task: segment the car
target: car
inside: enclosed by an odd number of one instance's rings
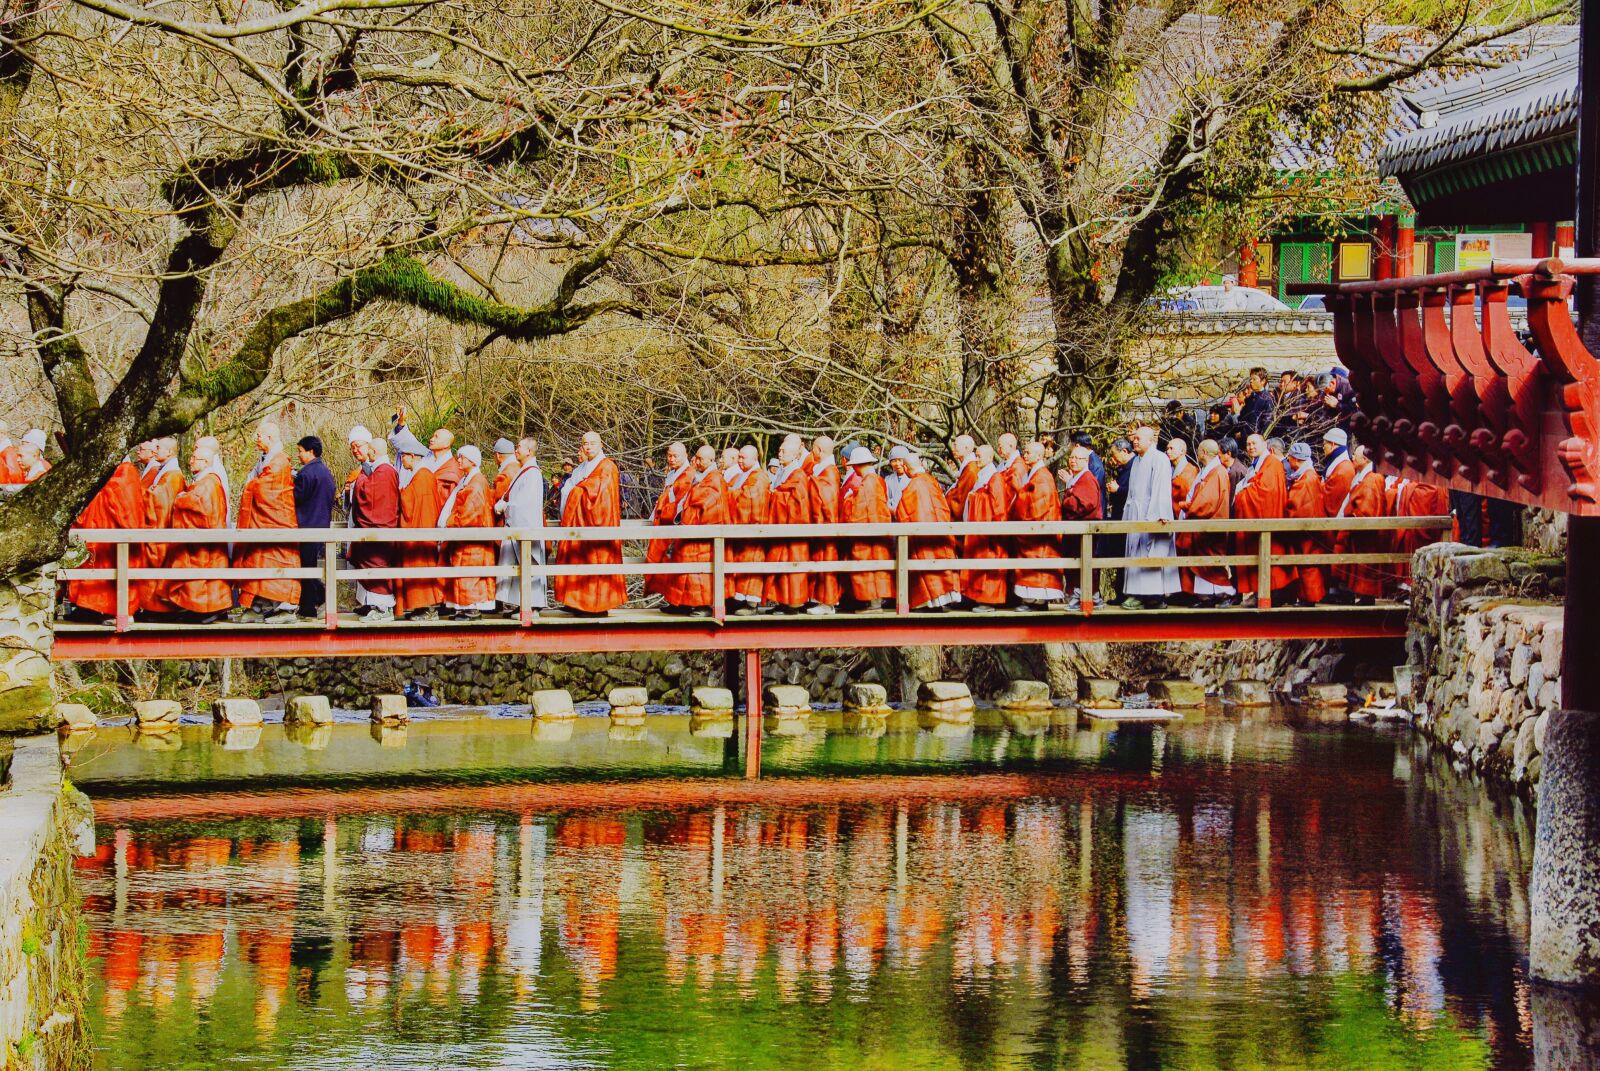
[[[1290,307],[1266,291],[1250,287],[1202,285],[1173,289],[1157,301],[1165,307],[1166,302],[1182,302],[1186,308],[1172,311],[1236,312],[1286,311]]]

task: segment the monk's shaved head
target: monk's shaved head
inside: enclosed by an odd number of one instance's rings
[[[715,462],[717,456],[714,448],[708,444],[701,446],[696,452],[696,457],[708,461]]]
[[[175,437],[164,437],[155,441],[154,446],[154,453],[157,458],[164,461],[177,456],[178,445]]]
[[[430,437],[427,444],[430,450],[437,451],[447,451],[453,446],[455,439],[453,432],[446,428],[441,427],[435,430]]]
[[[193,451],[196,456],[201,456],[211,460],[220,457],[220,442],[215,436],[203,436],[195,441]]]
[[[975,442],[971,435],[964,434],[956,436],[952,444],[952,451],[959,460],[975,453]]]
[[[760,455],[756,447],[752,445],[745,445],[738,450],[739,463],[742,469],[751,470],[760,466]]]
[[[975,452],[981,464],[985,466],[992,465],[995,457],[995,452],[993,447],[987,444],[976,446]]]
[[[1000,436],[997,445],[1002,455],[1016,451],[1018,447],[1018,440],[1017,436],[1008,432]]]
[[[800,459],[804,452],[803,442],[799,434],[790,434],[784,438],[778,452],[778,460],[786,466]]]
[[[1038,441],[1030,441],[1023,450],[1023,457],[1030,465],[1035,464],[1044,459],[1045,453],[1045,449],[1043,443]]]
[[[1219,456],[1220,452],[1219,446],[1216,440],[1207,438],[1201,441],[1197,448],[1197,455],[1201,460],[1208,461]]]
[[[673,442],[666,448],[666,455],[669,463],[675,467],[680,467],[686,462],[688,457],[686,445],[681,442]]]
[[[835,442],[830,436],[824,435],[819,435],[814,439],[813,447],[818,456],[822,457],[831,456],[835,449]]]
[[[266,453],[282,443],[278,425],[271,421],[264,421],[259,425],[255,440],[256,447]]]

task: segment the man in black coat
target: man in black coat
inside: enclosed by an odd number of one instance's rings
[[[1109,462],[1105,467],[1106,479],[1101,483],[1105,501],[1102,516],[1110,521],[1123,519],[1128,492],[1129,473],[1135,455],[1131,441],[1126,438],[1118,438],[1111,444]],[[1093,551],[1096,557],[1121,557],[1124,551],[1125,536],[1120,533],[1096,536]],[[1116,570],[1116,577],[1114,602],[1120,602],[1123,597],[1122,580],[1126,570]]]
[[[294,478],[294,496],[297,526],[302,529],[329,528],[331,524],[334,503],[337,497],[334,478],[322,459],[323,445],[317,436],[306,436],[298,441],[299,456],[302,464]],[[300,616],[313,618],[321,615],[326,593],[322,579],[301,581]],[[302,543],[300,547],[301,566],[308,568],[317,566],[322,560],[323,547],[322,543]]]
[[[1267,388],[1268,376],[1265,369],[1259,367],[1251,370],[1247,389],[1234,397],[1233,409],[1240,424],[1250,433],[1265,435],[1274,423],[1276,414],[1276,403],[1272,394]]]

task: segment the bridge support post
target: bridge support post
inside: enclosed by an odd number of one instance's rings
[[[761,767],[762,699],[762,675],[760,651],[751,649],[744,652],[746,717],[745,728],[745,778],[759,780]]]

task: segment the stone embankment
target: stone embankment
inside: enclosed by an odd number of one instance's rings
[[[30,732],[52,727],[44,724],[50,719],[42,713],[52,711],[54,700],[50,654],[53,638],[51,623],[55,605],[56,567],[51,566],[43,570],[18,576],[0,577],[0,733]]]
[[[0,788],[0,1066],[28,1071],[89,1066],[89,1045],[82,1014],[86,975],[79,928],[81,916],[72,863],[74,855],[93,852],[93,819],[87,799],[64,783],[56,736],[18,738],[11,758],[9,785]]]

